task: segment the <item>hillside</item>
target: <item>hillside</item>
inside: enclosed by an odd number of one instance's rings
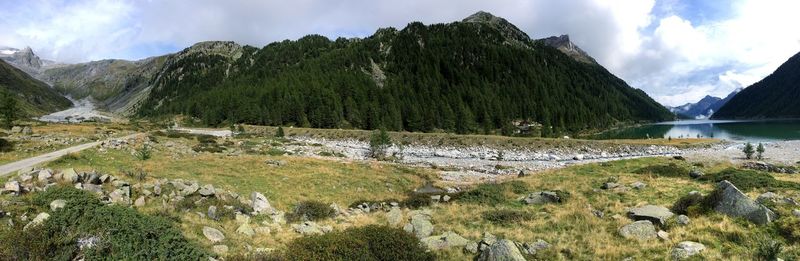
[[[3,60],[0,60],[0,88],[5,89],[18,96],[18,103],[21,110],[22,116],[36,116],[68,108],[72,103],[54,90],[44,83],[31,77],[23,71],[12,66]]]
[[[401,30],[385,28],[364,39],[328,39],[322,36],[310,35],[297,40],[272,43],[261,49],[227,43],[190,47],[167,61],[154,80],[150,95],[138,113],[143,116],[182,114],[198,117],[208,124],[241,123],[308,126],[313,127],[374,129],[382,126],[392,130],[425,131],[444,130],[462,133],[487,132],[509,126],[512,120],[518,119],[535,121],[544,124],[544,136],[609,126],[621,122],[656,121],[671,119],[672,115],[640,90],[632,88],[600,66],[577,61],[555,48],[530,38],[504,19],[480,12],[460,22],[426,25],[415,21]]]
[[[762,80],[746,88],[735,96],[717,112],[711,117],[715,119],[757,119],[780,118],[796,118],[800,117],[800,68],[800,52],[791,57],[774,72]]]

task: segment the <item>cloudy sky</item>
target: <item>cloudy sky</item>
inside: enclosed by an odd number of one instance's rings
[[[800,49],[800,14],[800,0],[726,0],[722,1],[682,0],[442,0],[294,0],[290,1],[254,0],[0,0],[0,46],[22,47],[29,46],[43,58],[66,62],[80,62],[108,58],[136,59],[178,51],[198,41],[213,40],[228,40],[261,47],[272,41],[297,38],[313,33],[334,37],[361,37],[370,35],[379,27],[404,27],[409,21],[421,21],[426,24],[457,21],[481,9],[508,19],[534,38],[565,34],[612,72],[634,87],[642,89],[665,105],[675,105],[698,100],[707,94],[723,96],[739,87],[745,87],[766,76]]]

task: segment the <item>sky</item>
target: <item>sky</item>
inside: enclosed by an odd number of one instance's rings
[[[591,55],[602,65],[632,86],[643,90],[660,103],[671,106],[697,101],[707,95],[723,97],[737,88],[746,87],[768,75],[791,56],[800,51],[800,14],[800,1],[794,0],[536,0],[339,0],[295,0],[291,1],[259,0],[0,0],[0,45],[19,48],[29,46],[42,58],[63,62],[73,63],[112,58],[137,59],[179,51],[199,41],[224,40],[260,47],[275,41],[298,38],[308,34],[319,34],[331,37],[367,37],[383,26],[401,28],[413,20],[428,24],[458,21],[473,13],[483,10],[505,18],[534,38],[568,34],[573,42]]]

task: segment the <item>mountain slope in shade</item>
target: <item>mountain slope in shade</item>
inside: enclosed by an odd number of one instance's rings
[[[713,115],[712,118],[717,119],[758,119],[781,118],[800,118],[800,52],[791,57],[774,72],[770,75],[758,82],[744,89],[736,95]]]
[[[0,59],[0,87],[5,89],[16,95],[17,95],[20,109],[23,116],[37,116],[56,111],[65,109],[72,105],[70,101],[59,94],[45,83],[33,78],[25,72],[12,66],[4,61]]]
[[[573,131],[606,127],[619,122],[668,120],[674,116],[640,90],[632,88],[600,66],[576,61],[561,50],[530,39],[515,26],[504,19],[480,11],[461,22],[427,25],[415,21],[401,30],[390,28],[379,29],[373,36],[362,39],[337,39],[333,41],[318,35],[310,35],[297,40],[272,43],[260,49],[246,46],[225,56],[215,52],[195,53],[185,50],[180,61],[169,59],[154,80],[150,95],[141,108],[140,115],[184,114],[196,117],[209,124],[244,123],[275,125],[295,125],[327,128],[350,127],[369,129],[384,127],[397,130],[422,131],[444,130],[462,132],[472,132],[499,128],[510,123],[512,119],[529,119],[561,131]]]
[[[688,103],[684,105],[670,108],[672,112],[684,118],[700,119],[707,118],[714,111],[709,111],[710,107],[722,100],[721,98],[710,96],[708,95],[696,103]]]
[[[708,113],[709,114],[705,114],[710,117],[711,116],[718,111],[723,106],[728,102],[737,94],[743,89],[741,88],[737,88],[737,89],[733,91],[724,98],[711,105],[706,109]]]

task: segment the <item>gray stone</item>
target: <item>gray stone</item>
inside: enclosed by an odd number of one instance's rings
[[[57,200],[53,200],[49,205],[51,211],[55,211],[59,209],[64,208],[66,204],[66,201],[62,199],[55,199]]]
[[[632,209],[628,213],[629,217],[635,220],[648,220],[654,223],[654,224],[662,226],[665,225],[667,220],[674,215],[670,210],[664,207],[652,205],[647,205]]]
[[[216,192],[214,187],[210,184],[207,184],[200,188],[198,192],[201,196],[209,197],[210,196],[214,196]]]
[[[108,174],[104,174],[99,177],[99,182],[102,183],[106,183],[110,181],[110,176]]]
[[[620,186],[620,184],[613,182],[606,182],[600,187],[603,189],[611,189],[616,188]]]
[[[123,204],[130,204],[130,187],[125,187],[123,188],[119,188],[111,192],[108,196],[110,200],[112,203]]]
[[[452,198],[448,195],[445,195],[443,197],[442,195],[442,200],[443,202],[447,202]]]
[[[657,232],[657,237],[662,240],[665,241],[669,241],[669,233],[661,230]]]
[[[4,190],[10,192],[17,194],[20,194],[21,190],[21,187],[19,182],[17,181],[8,181],[10,182],[6,182],[4,186]]]
[[[242,224],[249,223],[250,221],[250,216],[244,214],[238,213],[236,213],[235,216],[235,222],[238,224]]]
[[[221,241],[225,239],[225,237],[223,233],[217,229],[206,226],[202,228],[203,234],[209,241],[216,243]]]
[[[800,209],[794,209],[792,212],[793,215],[797,217],[800,217]]]
[[[400,224],[403,220],[403,211],[398,208],[392,208],[388,213],[387,211],[386,216],[388,223],[392,226],[396,226]]]
[[[526,260],[514,242],[506,239],[497,240],[497,241],[491,245],[484,251],[481,254],[477,259],[479,261],[524,261]]]
[[[677,223],[681,225],[688,225],[690,222],[690,220],[688,216],[684,215],[679,215],[677,218]]]
[[[251,192],[251,197],[253,212],[256,214],[270,214],[276,211],[271,207],[271,206],[269,202],[266,197],[262,194],[258,192],[253,192],[252,194]]]
[[[26,225],[24,226],[23,230],[25,230],[31,227],[37,226],[41,224],[48,219],[49,219],[50,215],[48,213],[44,212],[43,212],[41,213],[40,213],[30,222]]]
[[[125,187],[129,187],[131,185],[127,182],[122,180],[115,180],[111,182],[114,187],[119,188]]]
[[[605,215],[603,211],[599,210],[595,210],[597,209],[591,211],[593,215],[599,218],[603,218],[604,216]]]
[[[37,179],[42,182],[46,182],[53,177],[51,170],[47,169],[43,169],[38,172]]]
[[[192,183],[184,187],[180,192],[181,195],[184,196],[190,196],[196,193],[200,188],[198,183],[194,182],[192,182]]]
[[[307,221],[300,224],[293,224],[292,227],[294,231],[302,235],[318,235],[326,233],[332,231],[332,227],[328,226],[321,226],[315,223],[316,222]]]
[[[217,215],[217,207],[212,205],[213,206],[209,206],[207,213],[207,217],[210,219],[214,220],[218,220],[219,217]]]
[[[523,254],[531,255],[535,255],[537,251],[549,248],[552,245],[547,242],[543,240],[540,239],[535,242],[520,243],[516,243],[518,247]]]
[[[645,188],[646,188],[647,184],[644,183],[639,181],[637,181],[631,184],[631,185],[634,189],[641,190]]]
[[[224,255],[228,253],[229,249],[230,248],[226,245],[215,245],[211,248],[213,248],[213,252],[219,255]]]
[[[421,239],[427,237],[431,235],[433,231],[433,226],[430,221],[430,217],[423,214],[417,214],[413,215],[410,223],[413,227],[413,232],[416,237]]]
[[[247,236],[251,236],[255,235],[255,230],[251,227],[249,223],[243,223],[237,228],[236,232]]]
[[[714,210],[732,217],[742,217],[754,223],[762,225],[772,222],[778,216],[771,210],[762,205],[757,203],[748,197],[732,184],[726,180],[720,182],[714,192],[716,196],[716,202],[713,202]]]
[[[469,242],[465,245],[464,250],[465,252],[473,254],[477,254],[479,249],[478,248],[478,242],[470,241],[472,242]]]
[[[102,183],[100,179],[100,175],[95,172],[93,172],[88,175],[86,180],[85,183],[98,185]]]
[[[552,203],[557,203],[561,202],[561,198],[557,194],[556,192],[548,191],[544,191],[540,192],[531,193],[521,200],[528,205],[538,205]]]
[[[145,206],[146,202],[145,197],[143,196],[141,196],[137,198],[134,203],[134,206],[138,207],[142,207]]]
[[[647,220],[639,220],[624,226],[619,229],[619,233],[624,237],[630,239],[642,240],[646,240],[653,239],[657,237],[657,233],[655,227],[651,221]]]
[[[63,180],[68,182],[75,183],[80,181],[77,173],[73,168],[63,169],[61,175]]]
[[[440,250],[449,248],[454,247],[461,247],[466,246],[469,241],[461,236],[451,231],[449,231],[441,235],[433,236],[428,237],[421,239],[422,244],[431,250]]]
[[[704,245],[700,243],[689,241],[683,241],[673,248],[671,252],[671,256],[673,260],[681,260],[686,259],[699,253],[706,249]]]
[[[82,189],[96,194],[102,194],[103,192],[102,186],[101,185],[89,184],[83,184]]]
[[[689,172],[689,176],[696,179],[701,177],[705,175],[704,174],[701,170],[695,169],[693,169]]]
[[[762,194],[761,194],[757,197],[756,202],[761,203],[759,204],[774,203],[779,204],[788,203],[786,199],[782,196],[772,192],[766,192]]]

